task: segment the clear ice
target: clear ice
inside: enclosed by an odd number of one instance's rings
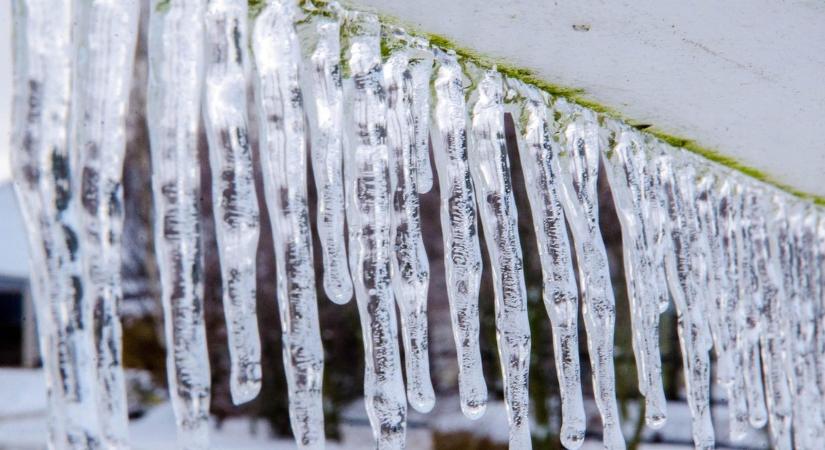
[[[261,388],[261,345],[257,326],[255,260],[259,236],[259,212],[252,161],[252,151],[249,140],[247,110],[247,75],[250,65],[247,48],[247,22],[248,12],[246,0],[207,0],[205,16],[205,65],[203,117],[209,148],[216,234],[220,260],[224,303],[231,362],[230,387],[234,404],[246,403],[256,397]]]
[[[677,313],[677,329],[681,346],[688,405],[691,412],[693,424],[692,430],[695,449],[714,449],[715,439],[709,402],[710,390],[710,350],[712,343],[708,321],[709,313],[704,302],[705,295],[702,291],[708,275],[707,258],[710,251],[706,237],[701,232],[699,218],[696,206],[696,172],[692,165],[677,161],[669,154],[661,154],[657,161],[659,181],[663,196],[668,228],[671,239],[670,251],[666,254],[665,263],[670,291]]]
[[[632,347],[634,351],[639,381],[639,390],[645,398],[645,409],[646,423],[655,429],[663,426],[666,419],[666,404],[662,380],[659,340],[659,325],[660,305],[668,300],[667,293],[661,286],[663,281],[654,261],[654,248],[661,242],[655,242],[651,234],[651,227],[656,221],[650,220],[652,200],[649,185],[645,180],[645,161],[648,156],[645,151],[643,138],[628,127],[613,122],[613,147],[606,147],[602,153],[602,159],[622,231],[623,253],[627,293],[630,305]]]
[[[502,77],[496,70],[484,71],[474,70],[472,76],[477,86],[471,97],[471,124],[469,158],[470,171],[476,191],[476,198],[491,266],[495,297],[496,333],[500,363],[504,384],[504,399],[506,404],[509,424],[509,446],[515,449],[532,449],[528,411],[529,403],[528,388],[531,339],[527,311],[527,298],[517,216],[505,139]]]
[[[261,351],[255,311],[255,262],[260,223],[247,118],[247,84],[254,86],[264,192],[272,227],[291,425],[300,448],[324,448],[323,362],[312,250],[307,179],[310,157],[316,186],[324,291],[335,303],[346,303],[355,293],[364,337],[366,407],[378,449],[405,447],[407,405],[426,413],[435,403],[428,362],[427,300],[430,274],[422,233],[419,195],[431,190],[430,142],[438,178],[447,293],[457,352],[460,406],[472,420],[485,413],[488,393],[481,366],[478,304],[482,264],[477,213],[483,225],[494,280],[497,335],[512,448],[530,448],[528,383],[530,336],[517,214],[505,139],[505,113],[511,114],[542,265],[544,304],[551,322],[562,413],[560,443],[572,450],[582,445],[585,430],[577,331],[578,302],[581,297],[597,407],[602,415],[605,449],[624,449],[616,399],[613,360],[615,305],[607,257],[599,226],[597,179],[603,167],[621,226],[633,348],[647,425],[656,429],[666,421],[659,342],[659,316],[674,302],[695,447],[711,448],[716,444],[711,416],[711,382],[716,381],[727,395],[730,439],[735,442],[765,424],[774,449],[818,449],[825,438],[825,216],[821,207],[667,144],[649,134],[490,69],[379,20],[376,15],[347,10],[334,2],[264,0],[250,8],[247,0],[153,0],[150,11],[148,121],[151,147],[156,243],[167,349],[167,374],[181,448],[207,449],[211,376],[206,345],[198,147],[200,119],[207,135],[225,314],[230,346],[232,399],[239,404],[256,397],[261,384]],[[14,125],[12,161],[16,191],[29,233],[32,294],[49,404],[48,447],[86,449],[129,447],[120,344],[122,182],[126,117],[138,20],[138,2],[14,0]],[[396,306],[399,310],[407,376],[402,372]],[[577,283],[567,231],[569,225],[578,269]]]
[[[268,0],[255,18],[251,40],[255,66],[255,90],[260,131],[259,146],[265,193],[272,229],[277,276],[277,293],[282,332],[283,359],[288,389],[290,423],[299,448],[322,449],[325,445],[323,409],[321,388],[324,364],[319,325],[307,193],[307,142],[305,136],[305,119],[300,81],[301,71],[301,51],[294,25],[295,8],[289,0]]]
[[[475,195],[468,162],[468,144],[467,137],[468,115],[464,90],[463,73],[455,54],[436,50],[436,68],[433,84],[434,98],[432,102],[432,137],[434,160],[438,177],[441,203],[440,214],[444,247],[447,293],[459,367],[459,391],[461,408],[464,415],[472,419],[480,418],[487,409],[487,388],[482,369],[479,342],[479,314],[478,303],[482,266],[475,205]]]
[[[380,33],[382,28],[376,15],[351,11],[347,15],[342,33],[345,41],[344,82],[345,106],[345,178],[346,208],[349,236],[349,262],[361,323],[366,357],[364,387],[367,412],[377,447],[381,449],[402,449],[405,443],[407,406],[399,352],[395,305],[392,287],[392,202],[390,155],[387,139],[387,97],[381,60]]]
[[[203,48],[205,0],[186,0],[170,3],[167,8],[159,8],[157,2],[151,6],[148,45],[149,71],[147,108],[152,164],[152,182],[155,216],[155,248],[161,282],[161,297],[164,314],[164,328],[167,351],[166,365],[170,396],[176,419],[179,445],[186,449],[208,449],[208,427],[211,380],[204,317],[204,264],[201,228],[201,174],[198,156],[204,62]]]
[[[49,406],[48,445],[50,449],[71,449],[102,448],[96,400],[96,371],[93,352],[93,312],[89,303],[84,300],[81,258],[78,236],[80,232],[74,211],[77,198],[73,181],[74,167],[69,152],[73,57],[73,3],[68,1],[15,0],[12,4],[14,19],[14,129],[11,159],[16,191],[28,231],[33,296]]]
[[[309,122],[309,132],[311,136],[312,164],[317,195],[317,230],[321,242],[323,269],[323,284],[326,295],[333,301],[340,304],[347,303],[352,297],[352,283],[348,267],[344,233],[345,213],[343,166],[343,98],[341,65],[340,22],[336,11],[320,10],[308,1],[304,3],[305,17],[296,24],[301,41],[304,61],[302,65],[302,83],[304,106]]]
[[[128,448],[128,416],[121,350],[121,328],[119,310],[122,298],[121,279],[121,242],[123,223],[123,201],[122,176],[126,142],[126,123],[139,16],[139,1],[125,0],[120,2],[88,1],[75,3],[74,18],[75,47],[71,123],[70,150],[77,176],[72,181],[80,202],[75,204],[79,221],[79,244],[82,249],[83,282],[83,300],[93,312],[93,333],[95,349],[97,403],[103,446],[107,448]]]
[[[586,422],[582,397],[578,339],[578,293],[570,246],[558,189],[558,173],[553,165],[555,141],[551,140],[551,123],[553,119],[549,112],[547,95],[517,80],[508,79],[507,108],[514,119],[519,153],[535,229],[542,268],[544,304],[552,325],[554,354],[561,398],[562,422],[560,436],[561,442],[566,448],[574,450],[583,444]]]
[[[574,106],[563,100],[557,100],[553,106],[554,112],[559,115],[555,133],[560,145],[553,159],[556,172],[560,174],[560,189],[563,207],[573,238],[578,264],[580,288],[584,300],[583,312],[593,375],[593,382],[597,405],[602,417],[604,445],[606,449],[625,449],[625,442],[620,427],[615,391],[615,380],[613,356],[613,341],[615,321],[615,304],[606,252],[598,223],[598,200],[596,187],[599,168],[600,154],[606,144],[597,116],[593,111]]]
[[[391,230],[392,252],[392,287],[400,313],[405,356],[407,397],[411,406],[421,412],[428,412],[434,407],[435,396],[430,378],[428,347],[427,298],[429,283],[429,265],[421,233],[418,190],[418,129],[421,113],[416,107],[414,100],[415,89],[413,73],[413,67],[420,71],[427,64],[433,65],[423,44],[417,50],[403,41],[410,39],[399,30],[386,30],[394,36],[384,39],[398,39],[400,48],[389,55],[383,66],[387,106],[387,116],[386,141],[389,148],[390,180],[392,205]]]

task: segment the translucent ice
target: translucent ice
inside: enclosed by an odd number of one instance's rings
[[[403,42],[404,36],[397,30],[400,47],[389,55],[383,67],[384,80],[387,94],[387,143],[390,153],[390,180],[392,195],[392,284],[395,298],[401,313],[401,324],[405,353],[407,396],[411,405],[418,411],[427,412],[434,406],[435,396],[430,379],[428,351],[427,298],[429,283],[429,265],[421,233],[418,191],[417,119],[420,123],[420,111],[414,114],[415,109],[412,61],[421,59],[421,54],[426,54],[427,50],[410,48]],[[420,67],[424,63],[418,62],[415,66]]]
[[[562,205],[572,233],[577,256],[580,287],[584,302],[583,313],[591,362],[596,402],[602,417],[605,449],[622,449],[626,447],[621,431],[615,393],[615,378],[613,356],[613,340],[615,321],[615,305],[606,253],[598,224],[598,201],[596,187],[600,154],[604,145],[596,115],[593,111],[576,107],[559,98],[554,105],[554,112],[560,115],[555,131],[560,145],[553,161],[561,183]]]
[[[246,90],[248,63],[247,38],[247,0],[207,0],[205,19],[205,85],[203,115],[209,146],[215,225],[221,268],[224,310],[226,318],[231,362],[230,386],[233,402],[239,404],[251,400],[259,394],[261,383],[261,346],[258,332],[256,311],[255,258],[259,235],[259,214],[257,196],[255,189],[251,147],[248,138],[247,97]]]
[[[519,81],[508,79],[508,107],[516,122],[518,148],[536,234],[542,267],[544,303],[552,324],[554,352],[558,376],[562,411],[561,442],[567,449],[576,449],[583,444],[585,429],[585,415],[582,400],[577,326],[578,320],[578,292],[564,216],[558,191],[559,175],[551,162],[554,157],[554,147],[558,145],[550,136],[552,118],[547,107],[548,99],[546,94]]]
[[[397,338],[396,312],[391,283],[391,226],[392,196],[390,178],[390,153],[387,143],[387,99],[380,55],[380,25],[375,15],[355,12],[347,15],[343,31],[346,52],[344,89],[345,97],[345,179],[346,207],[349,235],[349,262],[360,316],[366,356],[364,387],[367,411],[378,449],[402,449],[405,444],[407,408]]]
[[[277,268],[277,293],[282,333],[283,358],[288,389],[290,422],[296,442],[300,448],[324,449],[324,427],[321,385],[324,365],[319,326],[307,193],[307,146],[302,92],[299,79],[301,75],[301,51],[294,25],[295,10],[291,0],[268,0],[255,18],[251,41],[255,60],[255,81],[260,143],[260,153],[266,199],[271,223]]]
[[[75,192],[80,194],[80,203],[75,205],[80,225],[79,241],[81,246],[84,278],[83,299],[94,312],[95,361],[97,368],[97,401],[103,444],[106,448],[124,448],[128,446],[128,415],[121,359],[121,330],[119,309],[122,298],[121,279],[121,240],[123,221],[123,203],[122,176],[126,142],[125,118],[127,113],[139,17],[139,1],[126,0],[117,2],[97,1],[77,2],[75,12],[75,43],[72,112],[72,132],[70,148],[77,172],[73,180]]]
[[[160,275],[167,357],[166,364],[171,402],[175,413],[180,447],[188,449],[204,449],[208,447],[208,424],[211,381],[204,318],[203,253],[201,229],[201,174],[198,156],[198,145],[204,60],[203,51],[205,0],[185,0],[170,3],[167,8],[151,7],[149,38],[149,78],[147,110],[152,159],[152,181],[155,217],[155,247]]]
[[[445,253],[446,283],[454,336],[459,364],[459,389],[461,408],[465,416],[475,419],[485,414],[487,400],[487,389],[482,370],[479,340],[478,298],[482,266],[475,206],[475,195],[469,169],[467,133],[468,121],[462,71],[455,54],[437,50],[437,66],[433,87],[434,97],[432,107],[432,136],[434,159],[439,181],[441,201],[440,213]]]
[[[527,311],[527,299],[518,227],[518,218],[513,194],[509,163],[504,137],[503,87],[501,75],[494,70],[486,71],[475,71],[472,75],[477,87],[472,96],[470,146],[468,151],[470,170],[477,195],[478,210],[483,227],[486,245],[490,260],[495,297],[496,325],[496,335],[504,384],[504,394],[510,428],[509,442],[510,448],[527,449],[532,448],[528,414],[529,400],[528,391],[530,351],[530,332]]]

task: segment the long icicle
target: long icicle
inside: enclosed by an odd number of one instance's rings
[[[364,386],[367,411],[378,449],[402,449],[405,444],[407,410],[398,344],[396,314],[391,284],[391,214],[390,157],[386,139],[387,122],[386,99],[380,55],[380,25],[375,15],[353,12],[347,16],[343,34],[346,40],[345,83],[345,179],[349,236],[349,260],[361,322],[366,357]]]
[[[575,450],[583,444],[586,424],[582,395],[578,341],[578,292],[569,241],[565,224],[565,219],[558,191],[559,175],[552,164],[555,143],[550,136],[550,124],[552,120],[547,106],[548,100],[545,94],[516,80],[507,79],[510,90],[517,98],[510,99],[509,108],[516,124],[518,148],[534,225],[542,267],[544,304],[551,322],[553,333],[553,346],[562,407],[561,443],[568,449]]]
[[[111,448],[128,448],[128,415],[124,377],[121,364],[121,330],[119,310],[122,299],[121,276],[121,239],[123,223],[123,205],[122,176],[126,142],[125,121],[127,112],[139,18],[139,1],[127,0],[119,2],[96,1],[80,2],[75,14],[76,44],[72,118],[72,150],[79,176],[74,181],[82,200],[77,207],[81,227],[80,242],[83,249],[84,301],[90,302],[94,312],[94,333],[98,391],[97,400],[104,446]]]
[[[248,137],[246,74],[248,69],[247,40],[247,0],[207,0],[205,19],[206,40],[205,65],[204,123],[209,144],[209,156],[212,175],[212,196],[215,207],[215,225],[221,268],[223,295],[231,362],[230,387],[233,403],[239,404],[252,400],[259,393],[261,385],[261,345],[258,330],[256,308],[255,259],[259,236],[259,210],[253,177],[252,152]]]
[[[606,253],[598,223],[598,202],[596,186],[602,140],[599,135],[598,123],[594,112],[572,106],[564,100],[558,99],[553,107],[560,116],[558,138],[561,143],[558,153],[554,159],[555,170],[560,174],[562,203],[572,234],[577,257],[580,287],[584,302],[583,314],[587,335],[587,340],[593,372],[593,380],[596,402],[602,417],[604,445],[606,449],[625,449],[625,442],[620,427],[615,391],[615,375],[613,357],[613,342],[615,322],[615,305]]]
[[[487,389],[482,370],[479,342],[479,319],[478,302],[482,265],[475,207],[475,196],[468,163],[467,122],[467,113],[463,87],[462,71],[455,54],[436,50],[437,68],[433,84],[434,98],[432,108],[432,138],[434,159],[438,176],[441,203],[440,212],[445,263],[447,292],[459,367],[459,391],[461,408],[464,415],[472,419],[480,418],[487,409]]]
[[[504,136],[503,85],[501,75],[494,70],[476,74],[477,90],[472,94],[471,125],[469,157],[470,169],[477,196],[477,202],[492,270],[495,299],[497,341],[504,386],[504,395],[510,428],[509,433],[509,448],[520,449],[532,449],[528,416],[529,398],[528,393],[530,350],[531,339],[527,311],[527,298],[518,226],[518,221]]]
[[[423,50],[412,50],[402,43],[402,47],[391,54],[383,65],[383,72],[387,95],[387,142],[390,153],[390,179],[392,195],[392,284],[396,302],[400,310],[401,324],[405,355],[407,397],[411,406],[421,412],[429,412],[435,404],[435,396],[430,378],[428,347],[427,300],[429,281],[429,265],[421,231],[417,182],[418,156],[416,152],[416,127],[413,98],[414,89],[411,63]],[[388,36],[383,39],[404,39],[404,36]]]
[[[672,241],[671,251],[666,258],[667,277],[678,318],[677,329],[682,350],[688,405],[691,410],[694,446],[698,449],[712,449],[716,443],[710,413],[710,357],[709,353],[712,343],[705,306],[700,294],[702,280],[707,277],[705,258],[709,252],[708,245],[702,234],[694,204],[695,198],[694,185],[696,181],[695,173],[691,164],[680,164],[670,155],[659,155],[658,160],[659,174],[665,199],[669,230]]]
[[[343,168],[343,97],[340,58],[340,23],[335,11],[320,11],[308,0],[304,5],[306,17],[296,24],[301,40],[305,61],[303,65],[302,83],[312,145],[312,164],[317,195],[317,229],[321,243],[323,270],[323,284],[326,295],[334,302],[340,304],[348,303],[352,296],[352,283],[348,267],[344,233],[345,211]]]
[[[764,191],[751,188],[745,191],[746,210],[752,222],[752,243],[754,247],[755,265],[763,307],[760,312],[761,331],[759,336],[761,353],[762,368],[765,379],[765,394],[769,426],[773,449],[792,449],[792,410],[789,385],[785,370],[791,361],[786,359],[787,352],[785,346],[781,323],[784,319],[786,313],[783,305],[785,298],[781,283],[780,269],[776,253],[771,249],[765,215],[771,213],[762,202],[764,198],[769,198]]]
[[[741,207],[734,194],[734,184],[727,176],[718,181],[718,215],[720,222],[720,245],[722,249],[724,266],[720,269],[725,272],[724,278],[728,283],[721,294],[723,301],[720,310],[720,320],[724,327],[717,331],[720,350],[722,354],[719,358],[719,364],[727,365],[728,378],[720,378],[726,388],[729,414],[729,433],[731,440],[735,442],[744,438],[749,428],[749,417],[744,375],[742,368],[743,362],[741,353],[738,349],[740,344],[738,329],[739,318],[737,313],[739,303],[741,254],[739,250]]]
[[[815,220],[800,203],[790,203],[787,197],[774,194],[772,198],[774,211],[771,220],[769,233],[771,249],[775,251],[782,282],[782,287],[788,301],[784,308],[780,332],[789,354],[785,367],[788,372],[791,390],[793,439],[794,448],[803,449],[812,448],[823,439],[823,426],[821,396],[818,386],[815,347],[815,331],[816,323],[814,274],[805,268],[815,266],[814,252],[816,247],[814,242]]]
[[[89,441],[86,437],[93,430],[69,429],[71,422],[68,396],[78,379],[78,361],[66,357],[72,342],[62,326],[64,318],[58,313],[66,292],[54,291],[55,281],[63,278],[65,273],[58,269],[58,254],[63,248],[55,233],[59,223],[60,203],[54,202],[58,186],[55,182],[70,174],[54,171],[68,168],[51,162],[66,161],[69,102],[71,87],[71,1],[57,2],[16,0],[12,2],[14,49],[14,85],[12,149],[10,159],[16,194],[27,231],[31,293],[36,319],[40,355],[43,366],[48,406],[47,443],[49,450],[71,448],[70,442],[75,441],[80,448]],[[83,330],[76,330],[74,335],[82,335]]]
[[[618,126],[613,124],[613,146],[602,153],[603,163],[620,222],[622,234],[624,264],[630,310],[632,340],[638,375],[640,391],[645,398],[645,411],[646,423],[655,429],[663,426],[666,420],[666,404],[662,382],[659,334],[660,299],[653,283],[657,282],[653,260],[654,256],[648,221],[651,214],[649,203],[645,200],[644,162],[647,155],[643,148],[643,140],[626,126]]]
[[[761,331],[759,318],[760,312],[763,308],[762,297],[759,287],[758,273],[755,266],[756,257],[753,243],[754,239],[754,225],[751,216],[746,213],[745,192],[741,182],[736,185],[736,199],[740,213],[740,222],[738,226],[739,239],[737,239],[741,277],[737,317],[739,352],[743,370],[750,425],[755,428],[762,428],[768,421],[763,384],[762,364],[759,347],[759,335]]]
[[[159,0],[151,6],[148,45],[149,70],[147,112],[152,160],[152,181],[155,217],[154,228],[156,253],[160,275],[165,337],[167,347],[166,364],[169,392],[176,419],[179,446],[186,449],[208,449],[208,427],[211,380],[204,317],[204,266],[201,227],[201,175],[198,152],[204,61],[203,49],[205,0],[184,0],[170,3],[165,8]]]
[[[303,103],[300,82],[301,51],[294,25],[295,7],[290,0],[268,0],[255,19],[252,37],[252,47],[255,59],[256,93],[260,130],[260,153],[267,205],[271,222],[277,269],[277,292],[282,332],[283,359],[288,389],[290,423],[299,448],[320,449],[325,447],[322,386],[324,364],[317,305],[307,193],[307,147]]]

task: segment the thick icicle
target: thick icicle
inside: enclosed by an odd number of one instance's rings
[[[256,308],[255,260],[259,236],[259,214],[257,196],[254,184],[251,147],[248,138],[246,75],[248,67],[246,22],[248,14],[246,0],[207,0],[205,19],[206,40],[205,65],[204,123],[209,144],[209,155],[212,177],[212,196],[215,207],[215,225],[223,286],[223,299],[231,361],[230,387],[233,403],[240,404],[253,399],[259,394],[261,383],[261,346],[258,332]]]
[[[361,322],[366,357],[364,386],[367,411],[378,449],[402,449],[405,444],[407,410],[397,337],[396,313],[391,285],[391,214],[390,157],[387,145],[387,104],[380,55],[380,25],[375,15],[355,12],[347,15],[343,35],[347,42],[344,69],[348,76],[344,81],[345,103],[345,180],[349,237],[349,260]]]
[[[76,205],[81,228],[79,239],[83,251],[84,299],[94,311],[94,334],[97,371],[97,401],[104,445],[109,448],[124,448],[128,446],[128,416],[124,376],[121,365],[121,329],[119,311],[122,295],[120,271],[121,265],[121,239],[123,220],[122,176],[126,142],[125,119],[127,112],[139,18],[139,1],[126,0],[117,2],[97,1],[79,2],[74,14],[76,39],[72,112],[72,133],[71,150],[78,176],[74,179],[75,189],[81,195],[80,204]]]
[[[201,216],[201,176],[198,152],[204,60],[203,51],[205,0],[185,0],[167,3],[154,2],[151,8],[148,53],[150,67],[147,106],[147,117],[151,146],[155,221],[154,225],[156,253],[160,275],[165,337],[167,349],[166,367],[170,398],[175,413],[180,447],[187,449],[204,449],[208,447],[208,426],[211,380],[204,319],[203,257],[200,222]]]
[[[813,448],[824,439],[821,394],[818,387],[815,346],[816,300],[815,272],[806,268],[815,267],[815,215],[786,196],[774,194],[772,207],[775,213],[771,217],[769,236],[771,240],[771,250],[777,254],[783,289],[787,301],[782,307],[780,335],[788,352],[787,360],[784,366],[791,384],[792,419],[794,448],[803,449]]]
[[[401,314],[401,324],[405,354],[407,396],[411,406],[421,412],[429,412],[435,404],[435,396],[430,378],[428,348],[427,299],[429,283],[429,266],[421,232],[418,191],[417,187],[416,118],[413,113],[415,106],[413,99],[414,89],[411,63],[425,50],[415,50],[405,46],[392,53],[384,64],[383,71],[387,97],[387,142],[390,154],[390,178],[392,197],[392,284],[395,298]]]
[[[581,391],[578,339],[578,293],[570,246],[558,190],[559,175],[551,162],[556,144],[550,137],[550,125],[552,121],[547,106],[548,100],[545,94],[517,80],[508,79],[508,106],[516,124],[518,148],[541,259],[543,282],[543,299],[553,330],[553,343],[562,409],[561,443],[568,449],[577,449],[583,444],[586,422]]]
[[[645,397],[645,412],[647,425],[656,428],[663,426],[666,419],[666,403],[662,382],[659,336],[660,294],[654,284],[659,282],[653,261],[654,253],[652,240],[649,236],[648,221],[651,214],[650,203],[645,190],[644,168],[647,155],[643,148],[643,139],[628,127],[614,124],[613,148],[605,148],[602,158],[622,230],[623,253],[631,320],[632,341],[637,367],[640,391]]]
[[[66,212],[73,202],[67,148],[71,88],[72,24],[71,1],[14,0],[12,4],[14,27],[14,87],[12,148],[10,157],[15,189],[28,237],[31,294],[36,317],[40,354],[43,365],[48,406],[48,449],[99,447],[94,399],[91,390],[93,382],[89,315],[83,314],[83,303],[75,289],[81,286],[76,247],[67,244],[76,241],[76,228]]]
[[[710,252],[706,237],[702,234],[697,211],[695,207],[696,194],[694,188],[697,181],[694,169],[690,164],[682,164],[674,159],[682,154],[658,156],[660,182],[666,199],[666,208],[672,245],[665,262],[670,290],[677,311],[678,321],[677,327],[682,351],[688,403],[692,416],[694,445],[698,449],[709,449],[714,447],[715,440],[709,405],[710,387],[710,350],[712,342],[702,290],[707,276],[706,256]]]
[[[723,278],[728,283],[720,292],[721,306],[719,310],[720,320],[723,325],[715,333],[715,342],[719,349],[717,355],[720,365],[726,365],[727,376],[719,378],[721,382],[726,388],[729,413],[729,434],[733,441],[742,440],[749,429],[749,417],[744,375],[742,368],[743,364],[742,354],[739,350],[740,343],[738,330],[741,317],[738,306],[742,301],[740,295],[740,254],[738,240],[741,239],[740,223],[741,217],[741,203],[738,199],[734,181],[727,177],[722,177],[718,185],[719,244],[723,252],[723,265],[721,269],[724,273]]]
[[[432,138],[434,159],[439,181],[441,204],[440,210],[445,259],[447,293],[450,306],[452,324],[459,366],[459,391],[461,408],[465,416],[475,420],[485,413],[487,402],[487,389],[482,370],[479,342],[478,301],[482,264],[476,219],[475,198],[468,162],[467,113],[463,85],[462,71],[455,54],[437,50],[437,70],[433,86],[435,96],[432,107]]]
[[[745,192],[745,213],[751,221],[751,237],[754,250],[754,262],[762,304],[759,318],[761,325],[759,336],[763,371],[765,379],[765,395],[772,446],[778,449],[792,449],[791,429],[792,421],[792,410],[789,385],[785,370],[790,361],[786,361],[781,322],[783,321],[785,296],[782,288],[778,260],[771,250],[769,240],[765,215],[770,213],[761,200],[768,195],[760,189],[748,188]]]
[[[329,18],[335,12],[325,10],[321,13],[309,2],[304,2],[307,18],[297,23],[298,34],[302,37],[304,62],[302,69],[302,83],[312,145],[312,164],[317,195],[317,228],[321,243],[323,268],[323,284],[326,295],[333,301],[340,304],[346,303],[352,298],[352,283],[347,265],[347,254],[344,236],[345,211],[343,171],[343,98],[340,59],[340,24],[337,16]]]
[[[252,47],[255,59],[256,96],[260,129],[260,154],[266,198],[271,223],[277,268],[277,292],[282,332],[283,359],[288,389],[290,423],[299,448],[323,449],[325,445],[322,394],[321,390],[324,362],[320,334],[307,195],[307,148],[303,102],[299,79],[301,70],[300,47],[294,26],[295,7],[290,0],[267,0],[255,20],[252,36]]]
[[[495,299],[497,341],[504,386],[504,395],[510,427],[509,436],[510,449],[530,449],[531,445],[528,411],[529,403],[528,393],[530,349],[530,332],[527,311],[527,299],[518,227],[518,220],[504,135],[503,87],[501,75],[494,70],[475,73],[477,88],[472,94],[471,125],[469,157],[470,171],[477,194],[476,198],[492,270]]]
[[[740,266],[739,305],[737,314],[738,336],[739,351],[741,360],[749,414],[749,422],[753,428],[762,428],[768,421],[763,384],[762,365],[759,344],[759,338],[761,327],[759,317],[763,308],[762,296],[759,287],[758,272],[755,265],[756,258],[754,244],[754,232],[755,227],[751,215],[746,212],[745,193],[744,185],[740,180],[736,187],[736,199],[740,213],[739,235],[737,240]]]
[[[624,437],[621,432],[615,393],[615,378],[613,356],[613,341],[615,321],[615,305],[606,253],[598,223],[598,201],[596,188],[601,148],[604,144],[599,134],[599,125],[594,112],[571,105],[560,98],[553,107],[560,116],[558,138],[561,144],[557,154],[553,159],[556,170],[560,175],[562,203],[572,234],[577,256],[580,287],[584,302],[583,313],[593,374],[593,380],[596,402],[602,417],[604,446],[608,449],[625,449]]]

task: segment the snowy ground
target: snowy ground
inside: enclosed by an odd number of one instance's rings
[[[0,449],[28,450],[45,448],[46,423],[45,418],[46,403],[41,371],[30,369],[0,369]],[[488,437],[495,441],[506,442],[507,436],[506,414],[502,403],[491,403],[486,414],[475,422],[462,417],[455,398],[440,398],[436,408],[430,416],[410,412],[407,448],[411,450],[432,450],[431,429],[443,432],[467,432]],[[255,423],[246,419],[226,420],[220,429],[212,427],[211,440],[213,449],[242,450],[283,450],[296,448],[290,439],[271,439],[264,422]],[[176,448],[174,422],[171,406],[166,402],[153,408],[140,418],[132,421],[130,428],[133,450],[171,450]],[[690,449],[690,417],[685,404],[670,403],[668,425],[655,436],[649,429],[645,434],[652,440],[661,440],[681,444],[647,444],[640,448],[650,450]],[[331,450],[362,449],[372,448],[372,438],[362,403],[356,402],[344,412],[343,440],[339,443],[328,443],[327,448]],[[737,447],[724,447],[727,442],[724,406],[714,409],[719,448],[767,448],[764,437],[756,432]],[[582,448],[586,450],[595,450],[603,448],[598,440],[588,438]],[[587,404],[588,416],[595,414],[595,405]]]

